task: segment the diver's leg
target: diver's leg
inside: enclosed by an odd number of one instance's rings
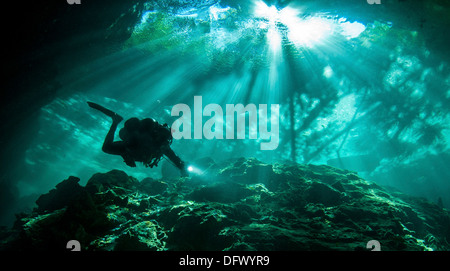
[[[116,114],[112,117],[113,122],[106,136],[103,144],[102,149],[105,153],[112,154],[116,154],[121,155],[123,144],[115,144],[114,139],[114,135],[118,125],[123,119],[122,117]]]

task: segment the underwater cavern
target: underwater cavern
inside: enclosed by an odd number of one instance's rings
[[[450,251],[450,70],[450,1],[284,0],[136,0],[118,1],[82,0],[78,1],[30,1],[11,3],[7,9],[15,21],[4,18],[4,75],[1,102],[0,250],[65,250],[69,240],[77,240],[84,251],[121,251],[125,250],[174,251],[366,251],[368,242],[376,239],[386,251]],[[144,121],[150,130],[156,134],[142,135]],[[140,130],[133,135],[132,119]],[[123,143],[127,152],[113,148]]]

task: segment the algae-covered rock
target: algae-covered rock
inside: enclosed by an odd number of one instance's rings
[[[38,207],[38,211],[53,211],[68,206],[71,202],[75,200],[79,200],[80,196],[84,190],[78,183],[80,179],[76,177],[71,176],[67,179],[56,185],[56,188],[51,190],[47,193],[42,195],[37,199],[36,203]]]
[[[0,249],[29,250],[64,250],[68,240],[79,240],[83,250],[105,250],[109,251],[134,250],[294,250],[366,250],[367,241],[376,240],[380,242],[382,250],[450,250],[450,216],[448,210],[422,199],[391,191],[361,178],[353,172],[328,166],[291,164],[267,164],[254,159],[239,158],[217,163],[211,160],[204,159],[195,165],[197,173],[187,178],[157,180],[148,178],[139,181],[122,171],[115,170],[92,176],[85,187],[79,185],[77,177],[70,177],[39,198],[37,208],[30,214],[20,214],[13,229],[9,231],[1,230],[5,240],[0,243]]]
[[[234,224],[227,215],[228,209],[219,204],[191,204],[185,208],[179,209],[176,222],[168,233],[168,237],[167,244],[170,249],[175,250],[221,250],[231,245],[234,239],[220,233],[223,229]]]
[[[136,187],[141,191],[150,195],[156,195],[164,193],[168,187],[168,185],[166,182],[159,180],[155,180],[151,178],[146,178],[139,182],[140,183]]]
[[[92,248],[96,250],[117,251],[161,251],[165,250],[165,241],[166,237],[165,233],[157,223],[150,221],[142,221],[133,225],[129,225],[120,232],[102,237],[99,238],[91,242]]]
[[[338,205],[342,202],[341,198],[342,198],[341,192],[328,185],[319,182],[315,182],[310,185],[305,191],[306,197],[306,201],[314,203],[321,203],[327,206],[334,206]]]
[[[203,202],[206,201],[216,202],[227,203],[235,202],[245,198],[253,194],[252,190],[246,188],[245,185],[232,182],[228,183],[220,183],[208,186],[203,187],[196,189],[189,194],[186,198],[190,200],[199,201]]]
[[[117,187],[126,188],[131,188],[137,180],[132,177],[128,176],[125,172],[118,170],[113,170],[107,173],[97,173],[92,176],[88,181],[86,185],[86,189],[91,193],[102,192],[106,191],[109,188]]]

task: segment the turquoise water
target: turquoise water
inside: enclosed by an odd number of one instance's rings
[[[422,5],[384,1],[379,5],[370,5],[364,1],[351,1],[355,6],[334,1],[255,1],[139,1],[135,4],[103,6],[105,13],[119,14],[114,18],[89,28],[85,22],[66,30],[67,23],[56,32],[54,23],[40,27],[61,38],[44,40],[48,45],[31,51],[32,59],[44,57],[43,67],[56,65],[57,74],[30,79],[27,89],[38,93],[39,106],[33,111],[33,131],[20,130],[27,144],[15,141],[17,137],[12,135],[12,146],[22,145],[22,154],[8,160],[12,172],[4,182],[10,188],[11,210],[17,211],[29,208],[38,195],[47,191],[69,176],[78,176],[83,184],[95,173],[119,169],[138,179],[178,175],[178,171],[164,158],[157,167],[151,169],[139,164],[134,168],[128,167],[121,157],[102,153],[103,140],[111,124],[110,118],[88,107],[86,101],[94,101],[120,114],[125,120],[133,117],[154,119],[171,126],[181,117],[172,113],[175,106],[185,104],[192,113],[177,130],[191,129],[184,138],[175,139],[171,147],[186,163],[207,156],[217,161],[239,157],[254,157],[267,163],[290,161],[303,164],[326,164],[355,171],[365,178],[435,202],[440,198],[445,208],[450,206],[449,144],[450,134],[450,77],[447,53],[441,46],[446,43],[445,35],[429,31],[449,24],[449,5],[441,1],[429,1]],[[67,21],[82,18],[94,21],[95,9],[83,0],[81,5],[61,8]],[[262,116],[261,105],[268,105],[267,130],[278,133],[263,136],[261,119],[252,122],[252,116]],[[255,105],[256,111],[227,114],[227,105]],[[261,143],[276,139],[276,148],[262,151]],[[43,88],[49,81],[58,83],[51,95]],[[400,11],[406,7],[414,11],[411,20]],[[279,105],[279,112],[270,114],[270,105]],[[195,105],[194,96],[202,96],[202,106]],[[97,52],[86,44],[106,46]],[[240,129],[236,120],[241,116],[245,123]],[[4,221],[10,221],[11,212],[6,212]],[[196,136],[195,129],[202,129],[202,136]],[[231,116],[235,117],[236,123],[226,121]],[[204,114],[208,104],[213,112]],[[207,139],[205,131],[216,134]],[[37,90],[33,80],[41,82]]]

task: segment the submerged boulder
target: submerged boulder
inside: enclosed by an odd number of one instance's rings
[[[141,221],[134,225],[130,225],[121,232],[102,237],[93,241],[92,244],[97,250],[116,251],[160,251],[165,250],[165,240],[166,238],[165,233],[157,223],[150,221]]]
[[[47,193],[42,195],[37,199],[36,203],[38,207],[38,212],[49,211],[53,211],[70,205],[73,201],[78,200],[82,197],[84,192],[84,188],[77,183],[81,180],[76,177],[71,176],[67,179],[56,185],[56,188],[51,190]]]
[[[197,175],[186,178],[157,180],[148,178],[139,181],[118,170],[93,175],[84,187],[78,184],[79,178],[71,177],[57,185],[55,189],[41,196],[37,202],[38,207],[30,214],[21,214],[9,235],[3,230],[4,241],[0,242],[0,249],[33,250],[64,250],[68,240],[79,240],[83,250],[291,250],[366,250],[367,241],[374,240],[380,241],[382,250],[450,250],[450,215],[448,210],[425,200],[390,191],[364,179],[352,172],[327,166],[291,164],[266,164],[254,159],[239,158],[217,163],[208,160],[203,164],[199,163]]]
[[[327,206],[334,206],[339,205],[342,201],[342,196],[341,192],[326,184],[319,182],[313,182],[305,191],[306,198],[305,196],[306,201],[314,203],[321,203]]]
[[[131,188],[136,181],[133,177],[128,176],[124,171],[117,170],[113,170],[106,173],[97,173],[92,176],[88,181],[86,185],[86,189],[91,193],[103,192],[110,188],[119,187],[127,189],[127,188]]]
[[[254,192],[251,190],[246,188],[245,185],[232,182],[228,183],[220,183],[208,186],[198,188],[191,192],[190,194],[186,195],[186,199],[191,200],[203,202],[207,201],[214,202],[229,203],[236,202],[249,196]]]
[[[163,194],[166,190],[168,188],[168,184],[166,182],[159,180],[155,180],[151,178],[144,178],[137,186],[139,190],[150,195],[154,195]]]

